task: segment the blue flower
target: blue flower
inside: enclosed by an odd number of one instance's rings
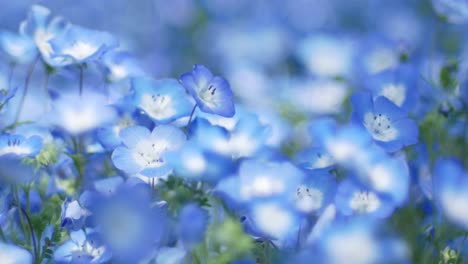
[[[373,93],[374,100],[381,96],[385,97],[397,106],[407,112],[409,112],[413,108],[417,101],[417,73],[413,65],[400,65],[398,68],[384,71],[376,75],[370,77],[366,82],[367,88]]]
[[[117,40],[110,33],[87,29],[76,25],[69,25],[63,33],[55,37],[49,41],[51,48],[51,60],[47,60],[51,66],[58,67],[74,64],[81,64],[98,60],[106,52],[117,47],[119,45]]]
[[[311,171],[307,176],[301,184],[297,187],[296,192],[296,198],[295,203],[296,207],[299,211],[307,214],[315,212],[320,213],[328,205],[333,202],[333,198],[335,194],[336,186],[336,181],[334,176],[329,173],[325,171]]]
[[[181,83],[193,97],[197,103],[198,107],[204,112],[220,115],[226,117],[232,117],[235,113],[235,109],[233,101],[233,94],[229,84],[224,78],[218,76],[214,76],[209,69],[202,65],[195,65],[192,72],[186,73],[180,76]]]
[[[203,240],[208,225],[209,219],[208,212],[195,204],[186,204],[181,210],[179,214],[178,223],[178,234],[183,243],[189,246],[193,245]]]
[[[107,98],[98,92],[84,91],[81,96],[75,93],[60,95],[53,103],[52,108],[52,114],[49,118],[51,123],[59,127],[73,135],[82,134],[96,129],[102,126],[108,125],[114,122],[117,117],[117,113],[115,109],[107,104]]]
[[[135,104],[153,120],[157,123],[169,123],[181,117],[188,116],[193,108],[193,104],[189,99],[184,89],[176,80],[172,79],[154,80],[146,78],[137,78],[132,80],[132,84],[135,91]]]
[[[18,246],[4,243],[0,241],[0,255],[3,263],[19,264],[28,263],[33,263],[33,259],[31,253],[27,250]]]
[[[379,95],[374,102],[370,93],[356,93],[350,98],[353,106],[353,121],[364,126],[378,145],[390,152],[396,151],[404,147],[417,143],[418,139],[418,128],[416,122],[408,118],[406,113],[385,97]]]
[[[61,228],[64,228],[76,231],[80,229],[84,226],[86,218],[91,214],[87,209],[83,208],[77,200],[71,201],[65,200],[61,207]]]
[[[87,231],[82,230],[78,230],[70,233],[70,239],[59,246],[54,253],[54,261],[59,264],[78,263],[97,263],[95,264],[106,263],[111,259],[111,253],[106,246],[102,242],[97,232],[91,229],[84,229]]]
[[[378,227],[377,223],[359,219],[355,219],[350,221],[337,221],[333,223],[325,229],[321,236],[312,242],[310,250],[303,261],[297,263],[322,263],[339,264],[343,263],[354,264],[393,263],[405,263],[409,254],[405,244],[399,239],[381,232]]]
[[[134,126],[126,128],[121,131],[120,135],[124,146],[117,147],[112,154],[112,161],[117,168],[131,175],[139,174],[150,177],[154,177],[165,176],[171,172],[172,168],[167,161],[165,156],[168,152],[177,150],[186,142],[186,137],[182,131],[174,126],[165,125],[155,127],[151,133],[147,128],[140,126]]]
[[[107,79],[110,81],[115,82],[129,78],[135,77],[139,77],[144,75],[144,71],[140,66],[137,60],[128,53],[129,52],[112,50],[102,56],[101,60],[104,65],[106,69]]]
[[[35,43],[29,38],[23,35],[11,33],[12,32],[0,32],[0,46],[3,51],[8,55],[13,63],[27,63],[32,61],[36,57],[37,51]]]
[[[26,138],[21,135],[1,134],[0,137],[0,156],[9,155],[20,157],[33,157],[37,155],[42,149],[43,144],[42,142],[42,138],[38,136],[33,136]]]
[[[123,186],[112,195],[108,196],[97,195],[90,204],[91,218],[91,222],[96,225],[103,242],[111,252],[114,260],[124,263],[133,263],[137,262],[147,255],[151,250],[156,249],[164,242],[165,237],[168,226],[165,214],[162,210],[156,207],[151,207],[151,194],[148,185],[139,184],[134,186]]]
[[[438,14],[447,18],[450,22],[458,24],[464,24],[468,23],[468,2],[461,0],[432,0],[433,7]]]
[[[48,42],[57,36],[63,33],[63,32],[69,24],[61,17],[51,17],[51,13],[49,9],[39,5],[33,5],[30,10],[27,19],[20,24],[20,33],[32,39],[37,47],[43,58],[47,63],[52,64],[50,63],[52,60],[51,55],[53,52],[51,44]]]
[[[336,163],[330,154],[326,153],[322,148],[316,147],[301,151],[297,153],[295,159],[299,166],[305,169],[310,170],[324,170],[328,171],[332,169]]]
[[[445,216],[453,223],[467,230],[468,230],[468,207],[466,206],[468,202],[468,173],[464,170],[462,165],[458,160],[445,158],[441,158],[436,161],[433,173],[433,197]]]
[[[377,218],[384,218],[390,216],[394,209],[394,205],[391,199],[379,193],[362,186],[349,179],[345,179],[344,181],[340,182],[335,199],[335,203],[337,208],[340,213],[346,216],[353,215],[366,215]]]

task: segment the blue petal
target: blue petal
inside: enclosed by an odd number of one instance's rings
[[[143,169],[135,160],[133,157],[133,153],[127,148],[123,147],[117,147],[112,154],[111,158],[115,167],[129,174],[135,174],[139,172]]]
[[[199,88],[207,87],[209,83],[213,78],[213,75],[209,69],[202,65],[195,64],[193,68],[193,76],[196,86]]]
[[[120,136],[122,140],[122,141],[128,148],[132,148],[136,146],[141,140],[149,137],[151,133],[150,132],[146,127],[140,126],[132,126],[124,129],[120,132]]]
[[[356,93],[351,96],[351,103],[353,107],[352,119],[358,123],[362,124],[363,123],[365,114],[369,112],[373,112],[374,105],[372,99],[372,97],[370,93],[360,92],[361,93]]]

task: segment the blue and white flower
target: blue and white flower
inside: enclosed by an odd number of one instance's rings
[[[182,84],[193,97],[196,102],[198,107],[204,112],[215,114],[227,117],[232,117],[235,113],[235,109],[233,101],[233,94],[229,84],[225,79],[219,76],[214,76],[209,69],[202,65],[195,65],[192,72],[185,73],[179,77]]]
[[[135,91],[135,103],[139,109],[143,111],[153,120],[157,123],[168,123],[181,117],[188,116],[193,108],[193,104],[189,99],[183,87],[177,81],[173,79],[153,80],[145,78],[137,78],[132,80],[132,84]]]
[[[139,174],[150,177],[157,177],[164,176],[170,173],[173,169],[167,161],[165,155],[169,152],[178,150],[186,142],[186,137],[182,131],[176,127],[168,125],[163,125],[155,127],[152,132],[146,128],[141,126],[135,126],[129,127],[121,131],[120,135],[124,146],[117,147],[112,154],[112,161],[117,168],[129,174],[134,175]]]
[[[42,149],[43,145],[42,138],[38,136],[33,136],[26,138],[21,135],[1,134],[0,137],[0,156],[11,155],[17,157],[33,157],[37,155]]]

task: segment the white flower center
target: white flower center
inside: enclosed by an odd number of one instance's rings
[[[165,162],[162,157],[162,155],[168,148],[167,142],[148,139],[142,141],[137,144],[133,151],[135,160],[142,166],[146,168],[157,168],[162,166]]]
[[[199,95],[199,96],[210,108],[214,108],[217,107],[217,103],[215,101],[215,96],[217,89],[214,85],[210,84],[209,86],[204,88],[200,90]]]
[[[302,185],[297,188],[296,197],[296,205],[300,211],[310,212],[318,209],[322,206],[323,200],[323,194],[320,190]]]
[[[31,153],[31,149],[29,147],[21,146],[21,141],[18,139],[10,140],[9,138],[8,141],[7,146],[1,149],[0,150],[0,156],[7,154],[26,155],[30,153]]]
[[[159,94],[155,95],[146,94],[142,96],[141,104],[141,108],[152,117],[156,119],[162,119],[169,118],[174,115],[176,111],[173,107],[172,101],[171,97]]]
[[[374,211],[379,208],[380,204],[380,201],[376,194],[372,192],[364,191],[359,191],[355,193],[354,194],[350,201],[350,207],[355,211],[358,213],[369,213]]]
[[[394,127],[392,123],[390,118],[385,115],[381,114],[377,114],[369,112],[365,114],[364,121],[364,125],[371,134],[374,139],[385,142],[391,141],[395,139],[398,135],[398,131]]]

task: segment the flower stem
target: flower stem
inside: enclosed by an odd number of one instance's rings
[[[80,72],[79,79],[79,95],[81,96],[83,91],[83,87],[84,75],[84,69],[83,65],[80,65],[79,68]]]
[[[196,109],[198,105],[196,103],[192,110],[187,124],[186,126],[188,132],[189,131],[193,116]]]
[[[24,84],[24,88],[22,96],[20,100],[14,123],[17,123],[22,112],[25,99],[28,91],[30,80],[34,71],[36,65],[39,59],[39,57],[35,57],[37,58],[30,64],[25,80]]]

